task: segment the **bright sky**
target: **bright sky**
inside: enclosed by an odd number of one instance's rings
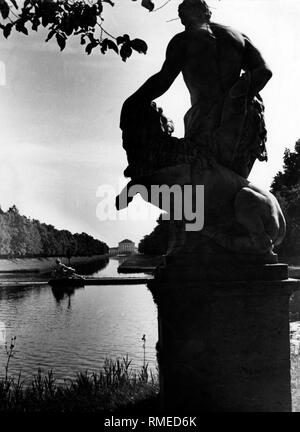
[[[116,0],[114,9],[106,5],[105,27],[110,33],[118,35],[128,33],[133,37],[140,37],[148,41],[149,49],[147,56],[136,54],[124,64],[113,52],[104,56],[97,52],[87,57],[76,38],[69,41],[66,49],[61,54],[55,42],[44,43],[45,33],[40,33],[27,36],[14,34],[8,40],[0,39],[0,107],[1,125],[0,148],[0,202],[3,209],[15,203],[23,214],[74,232],[85,231],[113,246],[122,239],[129,238],[137,242],[154,228],[158,211],[145,221],[128,220],[100,221],[97,217],[96,211],[100,198],[95,194],[101,185],[111,185],[118,190],[126,164],[126,154],[122,148],[119,115],[123,101],[131,94],[152,74],[159,70],[163,61],[167,44],[174,34],[183,30],[179,20],[166,23],[177,16],[178,0],[172,0],[166,7],[155,13],[150,14],[136,2],[129,0]],[[269,163],[256,163],[250,180],[268,189],[274,175],[281,167],[284,147],[293,148],[295,142],[300,136],[299,116],[300,112],[300,82],[298,78],[300,67],[300,32],[298,21],[300,14],[300,2],[296,0],[210,0],[214,21],[233,26],[247,34],[262,52],[273,71],[274,76],[262,94],[265,102],[268,133]],[[166,114],[175,121],[175,135],[183,136],[183,116],[189,107],[189,97],[180,76],[167,94],[159,100]],[[150,215],[151,206],[137,199],[133,206]]]

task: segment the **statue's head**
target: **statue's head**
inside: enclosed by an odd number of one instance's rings
[[[191,24],[199,23],[202,24],[209,23],[211,16],[211,12],[207,4],[204,0],[183,0],[183,2],[179,5],[178,12],[180,18],[183,25],[187,26]]]
[[[140,139],[140,135],[150,137],[154,137],[159,138],[165,135],[172,135],[174,128],[173,122],[166,117],[163,113],[163,110],[157,106],[155,102],[151,102],[150,104],[144,104],[140,105],[137,103],[134,109],[130,108],[129,110],[125,107],[122,114],[123,120],[121,123],[121,128],[126,135],[132,135],[136,139]]]
[[[162,162],[157,159],[161,153],[162,149],[172,147],[173,140],[178,140],[171,136],[174,130],[173,123],[163,113],[162,109],[153,102],[151,103],[138,104],[134,107],[123,106],[121,128],[123,132],[123,146],[126,151],[129,164],[129,166],[124,173],[125,177],[136,177],[140,175],[145,175],[145,172],[153,172],[156,166]]]

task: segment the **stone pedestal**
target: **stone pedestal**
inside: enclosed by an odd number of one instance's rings
[[[257,266],[257,277],[251,272],[253,280],[247,281],[230,280],[218,281],[201,280],[201,273],[189,272],[186,265],[181,268],[177,265],[164,268],[149,285],[158,309],[159,332],[158,357],[160,372],[162,407],[164,412],[178,415],[190,413],[195,415],[200,412],[291,412],[289,323],[289,299],[294,289],[300,288],[300,281],[288,278],[286,265]]]

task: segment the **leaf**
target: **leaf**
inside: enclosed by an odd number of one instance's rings
[[[124,41],[126,42],[130,42],[130,38],[128,34],[124,34],[123,37]]]
[[[117,37],[116,41],[117,39],[117,44],[119,45],[125,42],[122,36],[121,36]]]
[[[88,38],[89,38],[91,43],[95,44],[95,46],[97,45],[96,40],[93,33],[92,32],[88,32],[90,33],[87,33]]]
[[[86,46],[85,51],[86,51],[88,55],[90,55],[92,51],[98,44],[96,41],[92,41],[94,42],[91,42]]]
[[[56,32],[56,36],[57,42],[62,52],[66,45],[66,40],[65,36],[61,35],[63,34],[57,33]]]
[[[26,35],[28,35],[28,31],[25,26],[21,26],[23,27],[20,27],[19,31],[25,34]]]
[[[121,48],[120,50],[120,54],[123,61],[125,62],[132,54],[132,49],[129,43],[124,43]]]
[[[119,51],[117,45],[111,40],[107,38],[103,40],[101,44],[101,51],[104,55],[106,53],[107,49],[111,49],[115,51],[118,55]]]
[[[102,1],[100,0],[98,0],[97,3],[100,15],[102,13],[103,9]]]
[[[148,47],[145,41],[144,41],[140,39],[135,39],[130,42],[130,45],[132,48],[133,49],[139,53],[141,53],[146,54],[147,52]]]
[[[89,56],[91,53],[93,48],[93,44],[91,43],[90,43],[86,46],[85,50]]]
[[[125,35],[117,37],[117,44],[119,45],[125,43],[129,43],[130,41],[130,39],[128,35],[126,33]]]
[[[154,3],[150,0],[142,0],[141,5],[147,9],[149,10],[149,12],[153,11],[154,7],[155,7]]]
[[[40,24],[40,22],[39,18],[35,16],[32,21],[32,30],[37,31]]]
[[[10,9],[6,1],[4,0],[0,0],[0,11],[3,18],[4,19],[8,18],[10,10]]]
[[[25,34],[26,35],[28,35],[28,32],[25,26],[25,24],[23,20],[18,20],[16,23],[15,27],[18,32],[21,32]]]
[[[42,23],[43,27],[48,27],[46,26],[50,23],[49,19],[49,16],[45,14],[45,15],[42,16]]]
[[[114,3],[110,0],[102,0],[102,2],[104,2],[108,3],[112,6],[114,6]]]
[[[73,24],[71,16],[70,16],[66,13],[65,13],[61,22],[61,30],[69,36],[73,33]]]
[[[4,27],[3,32],[3,34],[5,38],[8,38],[11,33],[12,27],[14,26],[10,23],[9,23]]]
[[[51,30],[48,34],[47,38],[46,38],[45,42],[47,42],[53,37],[56,32],[56,30],[52,29],[54,30]]]
[[[95,26],[97,22],[97,18],[94,12],[93,7],[94,6],[90,7],[89,5],[85,4],[83,8],[82,15],[81,13],[80,23],[83,28],[86,28]]]

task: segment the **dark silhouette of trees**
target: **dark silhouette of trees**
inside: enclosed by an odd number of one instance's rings
[[[138,252],[149,255],[162,255],[166,253],[168,248],[169,228],[169,220],[163,220],[161,215],[157,220],[158,224],[150,234],[145,236],[140,242],[138,246]]]
[[[108,7],[114,6],[113,0],[25,0],[21,7],[16,0],[0,0],[0,14],[2,17],[0,24],[4,37],[8,38],[13,30],[28,36],[29,30],[38,31],[42,26],[48,30],[46,42],[55,37],[61,51],[65,48],[68,38],[73,35],[78,35],[80,38],[80,43],[85,47],[85,51],[89,54],[95,49],[104,54],[109,50],[112,50],[119,54],[124,62],[132,55],[133,51],[146,54],[147,50],[147,46],[146,42],[140,39],[130,39],[129,35],[114,36],[108,32],[104,26],[104,16]],[[140,5],[153,12],[155,6],[153,1],[149,0],[142,0]]]
[[[283,161],[284,161],[283,170],[277,173],[271,185],[271,191],[277,198],[280,204],[286,219],[287,225],[287,231],[285,239],[279,249],[279,252],[286,256],[293,256],[300,255],[300,139],[296,143],[294,152],[287,149],[285,151]]]
[[[105,243],[95,239],[86,233],[74,234],[66,230],[57,230],[54,226],[39,222],[38,220],[32,220],[20,214],[16,206],[12,206],[7,212],[0,211],[0,255],[7,257],[51,256],[66,256],[70,258],[73,256],[86,256],[107,254],[109,248]]]

